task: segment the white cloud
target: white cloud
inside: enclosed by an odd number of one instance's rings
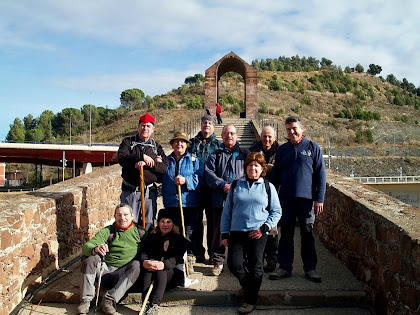
[[[114,47],[127,47],[141,51],[166,53],[169,59],[172,51],[187,51],[195,58],[191,63],[197,62],[202,51],[207,55],[212,51],[222,55],[232,50],[251,59],[295,55],[331,59],[335,64],[345,66],[361,63],[366,69],[370,63],[383,64],[383,74],[395,73],[398,77],[405,76],[420,85],[420,75],[417,70],[420,65],[420,60],[416,55],[420,47],[417,28],[420,17],[420,2],[407,0],[402,2],[364,1],[322,1],[274,2],[269,0],[259,1],[198,1],[190,0],[138,1],[134,0],[121,2],[110,0],[65,2],[49,0],[32,2],[34,1],[7,1],[0,4],[0,31],[6,35],[0,45],[42,49],[53,49],[58,44],[56,38],[86,40]]]
[[[92,75],[81,77],[72,77],[59,79],[55,79],[52,83],[58,87],[72,90],[87,91],[95,91],[95,93],[111,92],[120,93],[125,89],[134,88],[141,88],[145,94],[152,96],[163,94],[183,84],[186,77],[192,74],[198,73],[193,70],[185,71],[177,71],[170,69],[160,69],[152,72],[134,73],[118,73],[110,74]]]

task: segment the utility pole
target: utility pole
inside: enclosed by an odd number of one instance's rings
[[[65,151],[63,151],[63,156],[62,160],[59,161],[62,162],[62,181],[66,180],[65,179],[65,169],[67,165],[67,161],[65,157]]]
[[[70,146],[71,144],[72,130],[72,116],[70,112]]]
[[[92,120],[92,112],[91,105],[92,107],[91,94],[93,92],[90,92],[90,103],[89,107],[90,111],[90,118],[89,122],[90,120],[89,127],[89,146],[91,146],[91,136]]]
[[[331,166],[331,149],[330,144],[330,140],[328,137],[328,167],[330,170]]]
[[[393,145],[394,157],[396,155],[395,144],[395,127],[393,130]]]

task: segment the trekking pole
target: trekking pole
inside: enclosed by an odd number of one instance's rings
[[[182,230],[184,238],[186,237],[185,226],[184,221],[184,217],[182,205],[181,187],[180,185],[177,185],[179,201],[180,212],[181,218]],[[189,270],[188,261],[188,257],[185,262],[186,270],[186,274],[188,278],[189,275]]]
[[[151,283],[147,292],[140,311],[139,314],[140,315],[142,315],[144,311],[150,295],[153,288],[154,283],[154,279]]]
[[[146,225],[145,218],[145,206],[144,185],[144,181],[143,164],[140,169],[140,178],[141,196],[141,202],[142,220],[143,224],[142,225],[144,229]]]
[[[101,279],[104,269],[104,256],[100,255],[100,264],[101,264],[99,277],[98,282],[98,286],[97,290],[95,306],[94,313],[95,315],[98,307],[98,303],[100,292]]]

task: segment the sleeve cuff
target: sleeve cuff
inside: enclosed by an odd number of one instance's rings
[[[267,224],[263,224],[260,228],[260,231],[264,234],[268,234],[270,230],[269,226]]]

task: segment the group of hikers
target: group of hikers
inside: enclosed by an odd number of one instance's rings
[[[166,157],[161,145],[152,138],[155,127],[155,117],[147,113],[139,117],[137,135],[123,139],[118,150],[118,159],[122,169],[122,191],[119,204],[115,209],[115,222],[99,231],[93,238],[84,244],[82,265],[83,281],[79,314],[87,314],[95,297],[97,305],[99,289],[95,295],[95,280],[111,288],[105,294],[99,305],[105,314],[115,314],[117,304],[130,288],[142,292],[143,310],[148,314],[157,314],[165,289],[185,285],[185,273],[193,272],[195,263],[208,263],[212,265],[211,275],[218,276],[223,270],[227,248],[227,267],[239,281],[243,303],[237,311],[241,314],[251,313],[255,307],[264,272],[268,272],[270,281],[292,276],[294,256],[294,230],[298,221],[301,237],[301,255],[306,278],[314,282],[321,282],[321,276],[316,272],[317,258],[312,228],[316,215],[322,214],[326,182],[326,173],[321,149],[318,144],[303,136],[304,126],[298,116],[287,116],[284,125],[288,140],[279,146],[275,129],[270,126],[264,126],[259,140],[249,148],[243,148],[237,140],[237,130],[233,124],[223,126],[222,141],[217,140],[214,131],[216,122],[211,115],[204,115],[201,120],[201,129],[195,137],[190,139],[183,131],[176,131],[169,143],[174,151]],[[209,261],[205,259],[206,251],[203,245],[204,235],[203,216],[207,219],[207,253]],[[158,184],[161,184],[164,208],[157,211]]]

